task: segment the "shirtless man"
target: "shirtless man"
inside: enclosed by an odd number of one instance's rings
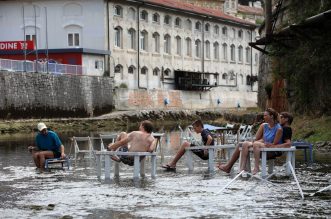
[[[121,151],[125,152],[129,151],[130,152],[153,152],[156,146],[156,140],[152,135],[153,126],[151,122],[147,120],[141,122],[139,127],[139,131],[134,131],[128,134],[125,132],[120,133],[116,140],[116,142],[108,145],[108,150],[112,151],[116,151],[118,149]],[[124,163],[132,166],[134,161],[133,156],[113,156],[112,159],[119,162],[121,161]]]

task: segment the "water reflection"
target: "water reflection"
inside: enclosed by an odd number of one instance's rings
[[[277,187],[266,184],[259,185],[253,192],[246,192],[256,184],[257,180],[238,180],[220,195],[215,194],[234,177],[218,172],[213,175],[206,174],[207,164],[195,158],[195,168],[193,174],[188,174],[184,159],[178,163],[177,172],[165,172],[158,168],[156,180],[151,179],[149,175],[150,162],[146,162],[146,176],[137,182],[133,180],[132,168],[121,164],[120,178],[112,178],[110,182],[98,181],[96,176],[94,159],[80,159],[70,171],[54,170],[50,173],[37,174],[31,157],[27,150],[27,146],[34,142],[34,134],[28,135],[9,135],[0,137],[0,208],[1,218],[59,218],[63,217],[84,218],[204,218],[217,218],[296,217],[320,217],[325,218],[331,216],[331,193],[327,192],[310,197],[309,195],[321,188],[330,184],[330,178],[331,154],[314,152],[316,164],[309,166],[303,163],[303,155],[300,150],[297,154],[297,163],[296,167],[297,175],[305,195],[305,200],[301,200],[296,186],[293,179],[278,174],[273,181],[281,186]],[[180,143],[179,133],[176,129],[167,133],[162,143],[162,153],[163,161],[159,156],[157,167],[169,160],[176,151]],[[70,138],[74,136],[98,136],[99,133],[59,133],[60,137],[66,146],[66,153],[73,155],[73,150]],[[95,146],[100,144],[99,140],[94,140]]]

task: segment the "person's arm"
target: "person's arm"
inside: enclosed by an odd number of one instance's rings
[[[274,139],[273,144],[274,145],[278,144],[281,140],[283,132],[282,128],[278,128]]]
[[[64,152],[64,146],[62,143],[60,147],[61,155],[61,159],[65,158],[66,156]]]
[[[131,140],[127,137],[122,139],[121,140],[114,143],[109,144],[108,147],[108,148],[112,148],[110,149],[115,150],[123,145],[125,145],[129,143],[130,141]]]
[[[157,145],[158,141],[158,140],[156,137],[152,142],[149,147],[148,152],[152,152],[150,153],[154,152],[155,149]]]
[[[274,138],[274,139],[273,143],[266,143],[266,146],[269,147],[275,147],[276,145],[280,145],[277,143],[279,143],[282,137],[283,132],[282,128],[278,128],[280,129],[277,129],[276,134]]]
[[[212,140],[213,142],[213,137],[209,134],[207,137],[206,145],[211,145]]]
[[[263,138],[264,124],[265,123],[262,123],[256,133],[255,138],[253,141],[253,142],[256,141],[257,141]]]
[[[291,147],[291,143],[292,145],[291,140],[292,139],[286,139],[284,143],[280,144],[273,145],[270,147],[277,148],[287,148]]]

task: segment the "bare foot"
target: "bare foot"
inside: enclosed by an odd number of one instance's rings
[[[229,169],[226,165],[222,164],[224,165],[221,164],[219,164],[217,165],[218,169],[219,169],[224,172],[229,173],[230,173],[231,169]]]

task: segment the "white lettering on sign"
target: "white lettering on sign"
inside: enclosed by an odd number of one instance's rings
[[[34,49],[34,45],[33,41],[3,41],[5,42],[0,42],[0,50],[22,50],[27,49],[32,50]]]
[[[14,42],[10,43],[0,43],[0,49],[7,50],[17,50],[18,46],[17,48],[17,42]]]

